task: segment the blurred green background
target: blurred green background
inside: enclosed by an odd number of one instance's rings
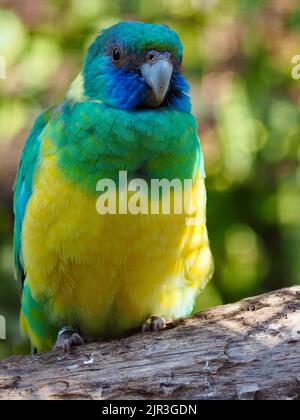
[[[300,53],[300,3],[296,0],[99,0],[12,0],[6,1],[0,0],[0,55],[6,58],[6,79],[0,79],[0,314],[7,318],[7,340],[0,342],[0,357],[28,351],[28,342],[21,338],[18,327],[18,293],[13,271],[12,248],[13,223],[12,206],[12,187],[22,146],[34,119],[42,109],[61,101],[70,83],[80,70],[84,52],[99,30],[124,19],[137,19],[151,22],[166,23],[178,31],[185,46],[185,73],[192,86],[193,109],[199,121],[199,130],[206,162],[208,198],[208,225],[216,266],[214,279],[201,297],[200,307],[204,308],[300,282],[300,113],[300,81],[292,78],[292,57]]]

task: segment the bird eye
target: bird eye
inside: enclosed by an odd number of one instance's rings
[[[117,62],[120,61],[121,57],[121,54],[119,49],[117,48],[115,48],[113,52],[112,58],[113,56],[113,61]]]

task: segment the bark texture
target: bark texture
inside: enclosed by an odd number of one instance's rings
[[[31,357],[14,357],[0,362],[0,399],[215,399],[300,399],[300,287],[285,289],[205,311],[187,319],[177,321],[166,330],[158,334],[150,333],[143,335],[138,333],[122,339],[89,344],[74,350],[70,356],[63,356],[56,351]]]

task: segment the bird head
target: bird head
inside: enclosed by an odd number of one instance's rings
[[[111,107],[128,110],[136,110],[146,108],[152,108],[167,107],[186,112],[190,112],[189,86],[181,72],[183,47],[177,33],[166,26],[136,22],[123,22],[101,32],[89,49],[83,66],[82,79],[84,95],[91,100],[98,100]]]

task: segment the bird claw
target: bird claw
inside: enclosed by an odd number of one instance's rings
[[[142,331],[143,333],[150,332],[155,332],[157,333],[165,329],[166,325],[167,324],[165,319],[161,317],[157,316],[152,316],[144,323],[142,327]]]
[[[82,337],[76,332],[69,330],[64,330],[58,334],[57,340],[53,348],[53,350],[62,350],[65,354],[70,354],[71,348],[75,346],[79,346],[84,344],[84,341]]]

